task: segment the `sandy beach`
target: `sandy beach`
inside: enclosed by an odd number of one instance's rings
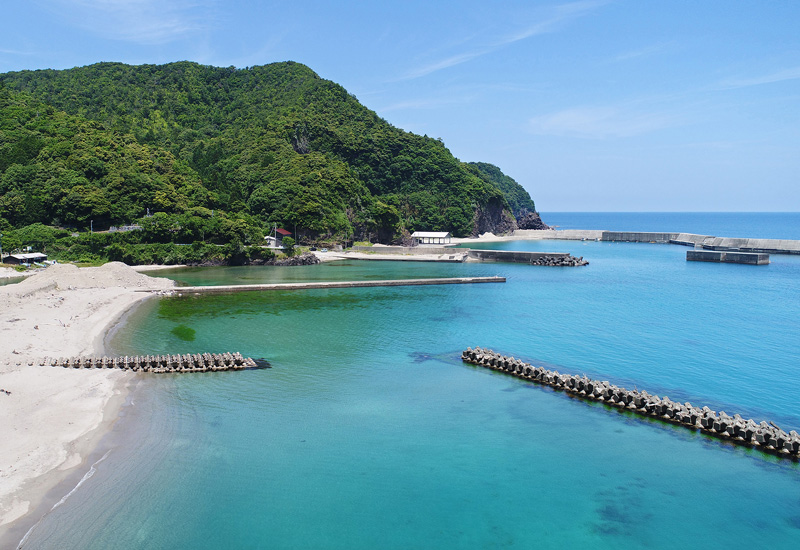
[[[171,280],[146,276],[121,263],[116,262],[93,268],[78,268],[73,265],[54,265],[18,283],[0,287],[0,390],[0,438],[3,442],[0,452],[0,539],[10,524],[35,509],[47,491],[68,475],[85,467],[86,457],[114,422],[123,403],[126,384],[134,375],[118,371],[57,368],[38,366],[40,358],[101,354],[105,333],[128,309],[152,294],[135,291],[144,289],[165,290],[175,285]]]

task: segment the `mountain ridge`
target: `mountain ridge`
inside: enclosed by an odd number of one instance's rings
[[[321,78],[304,64],[283,62],[242,69],[213,67],[185,61],[162,65],[130,65],[106,62],[64,70],[22,71],[0,74],[0,81],[9,93],[25,93],[43,105],[101,126],[95,129],[129,137],[155,155],[171,155],[192,183],[199,180],[198,201],[185,203],[181,208],[205,207],[248,213],[266,224],[297,225],[302,240],[356,236],[388,242],[397,241],[413,230],[447,230],[458,236],[515,229],[515,215],[535,207],[526,190],[496,168],[491,178],[481,169],[456,159],[441,141],[398,129],[361,104],[340,85]],[[131,222],[145,209],[161,210],[152,194],[127,213],[116,212],[114,222]],[[83,174],[96,194],[106,195],[107,186]],[[9,140],[0,145],[0,168],[4,157]],[[0,196],[14,190],[6,182],[0,189]]]

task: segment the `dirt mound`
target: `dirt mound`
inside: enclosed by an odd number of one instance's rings
[[[7,292],[22,295],[28,295],[38,292],[50,290],[62,290],[96,288],[119,288],[165,289],[174,286],[173,282],[167,279],[150,277],[135,271],[126,264],[119,262],[111,262],[98,267],[80,268],[71,264],[55,264],[19,283],[4,288]]]

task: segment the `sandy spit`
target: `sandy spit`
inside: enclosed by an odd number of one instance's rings
[[[100,267],[82,268],[66,264],[56,264],[16,284],[0,286],[0,420],[0,540],[4,529],[36,507],[47,491],[71,473],[85,466],[85,458],[115,420],[124,401],[125,386],[133,375],[119,371],[86,369],[69,369],[38,366],[40,358],[101,354],[104,335],[126,310],[152,294],[135,291],[144,289],[165,290],[175,285],[171,280],[146,276],[119,262],[113,262]]]

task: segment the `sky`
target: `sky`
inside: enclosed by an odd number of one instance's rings
[[[541,211],[800,211],[800,1],[671,0],[493,1],[489,0],[373,2],[347,0],[287,2],[228,0],[25,0],[6,3],[0,23],[0,72],[28,69],[63,69],[105,61],[160,64],[187,59],[207,65],[245,67],[289,60],[306,64],[322,77],[341,84],[364,105],[400,129],[441,139],[458,159],[494,163],[528,190]]]

